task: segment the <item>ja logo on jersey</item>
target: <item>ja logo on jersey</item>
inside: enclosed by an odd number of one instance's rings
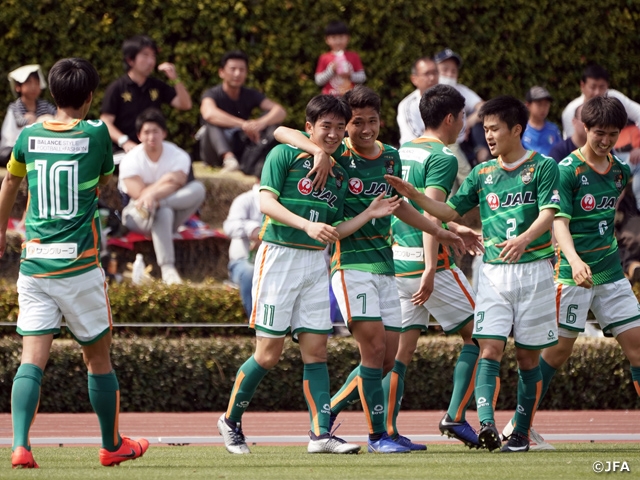
[[[350,192],[357,195],[363,192],[364,188],[364,185],[362,181],[358,178],[353,177],[349,179],[348,186]]]
[[[535,204],[536,201],[532,192],[528,191],[523,194],[520,192],[507,194],[505,200],[501,203],[497,194],[491,192],[486,198],[487,202],[491,210],[495,210],[500,207],[507,208],[522,205]]]
[[[499,208],[500,204],[499,197],[494,193],[489,193],[491,194],[487,195],[486,200],[491,210],[495,210]]]
[[[611,209],[616,207],[617,199],[616,197],[603,196],[599,203],[596,206],[596,201],[595,197],[591,194],[587,194],[582,197],[580,202],[581,206],[584,211],[591,211],[595,209],[601,210],[602,209]]]
[[[309,195],[312,191],[313,189],[312,185],[312,181],[308,178],[303,178],[298,182],[298,191],[303,195]]]

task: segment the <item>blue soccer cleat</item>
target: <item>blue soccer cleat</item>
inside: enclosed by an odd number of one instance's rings
[[[447,413],[439,423],[439,428],[442,434],[459,440],[470,448],[480,448],[480,444],[478,440],[478,436],[476,432],[466,420],[461,422],[454,422]]]
[[[393,440],[398,444],[403,446],[409,448],[410,451],[427,451],[427,446],[423,444],[418,444],[414,443],[408,438],[404,436],[398,434]]]
[[[379,440],[375,441],[369,439],[368,444],[368,452],[371,453],[389,454],[394,453],[410,453],[411,450],[407,447],[404,446],[397,443],[385,432]]]

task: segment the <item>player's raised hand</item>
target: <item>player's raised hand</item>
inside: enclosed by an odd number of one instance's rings
[[[503,260],[507,263],[518,263],[530,241],[522,235],[518,236],[495,245],[497,247],[502,249],[498,258]]]
[[[411,300],[414,305],[422,305],[428,300],[434,289],[435,274],[435,270],[424,270],[421,279],[419,290],[413,294]]]
[[[391,175],[386,174],[384,177],[388,184],[392,186],[399,194],[410,199],[413,199],[420,194],[411,183],[405,181],[398,177]]]
[[[436,234],[434,235],[438,242],[443,245],[452,247],[456,254],[461,255],[465,253],[465,245],[462,239],[457,235],[448,230],[441,228],[440,227]]]
[[[579,258],[570,264],[572,269],[572,276],[577,286],[585,288],[591,288],[593,285],[592,273],[589,266]]]
[[[396,196],[385,198],[386,193],[382,193],[373,200],[370,204],[367,209],[373,218],[380,218],[385,217],[390,215],[400,206],[403,201],[401,197]]]
[[[176,80],[178,76],[174,64],[168,62],[164,62],[157,67],[157,69],[165,74],[169,80]]]
[[[304,230],[310,237],[322,243],[326,244],[335,243],[339,238],[337,230],[334,227],[324,223],[318,222],[310,222],[310,221],[306,223]]]
[[[314,190],[321,190],[324,188],[329,175],[335,178],[335,176],[332,170],[332,163],[331,157],[323,150],[321,150],[314,155],[314,165],[307,175],[307,178],[315,175],[312,181],[312,186]]]

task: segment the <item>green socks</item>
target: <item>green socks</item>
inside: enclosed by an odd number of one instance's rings
[[[514,418],[514,431],[527,436],[531,427],[538,403],[541,397],[543,379],[540,367],[538,366],[529,370],[519,370],[519,377],[517,397],[517,406]]]
[[[11,409],[13,429],[13,449],[21,446],[30,450],[29,439],[29,430],[36,414],[39,402],[41,380],[44,372],[37,366],[33,364],[22,364],[18,369],[13,382],[11,397]]]
[[[461,422],[465,420],[466,411],[474,391],[474,376],[476,373],[476,364],[478,360],[479,351],[479,347],[473,344],[464,344],[454,369],[453,378],[453,390],[449,406],[447,412],[448,416],[455,422]]]
[[[631,370],[632,377],[633,383],[638,394],[640,397],[640,367],[637,367],[631,366],[630,370]]]
[[[256,389],[268,371],[259,365],[252,355],[238,370],[228,406],[226,417],[233,422],[240,422],[243,414],[247,409]]]
[[[352,371],[339,391],[331,398],[331,411],[336,415],[349,405],[357,403],[360,399],[360,395],[358,389],[358,378],[360,371],[360,365]]]
[[[101,431],[102,441],[102,447],[109,451],[115,451],[121,446],[121,438],[118,432],[118,421],[120,397],[119,393],[119,385],[114,371],[107,374],[88,374],[88,387],[90,403],[98,417]]]
[[[500,363],[493,360],[480,358],[478,361],[476,377],[475,394],[477,405],[477,410],[480,423],[482,424],[490,422],[495,424],[494,413],[494,406],[500,387]]]
[[[319,363],[305,364],[303,374],[303,389],[310,416],[311,425],[311,429],[316,436],[318,436],[329,432],[330,415],[331,411],[330,406],[330,396],[329,392],[330,384],[327,362]]]
[[[551,381],[556,373],[557,370],[546,362],[542,356],[540,356],[539,365],[542,377],[542,390],[539,402],[537,408],[542,399],[546,394],[548,390]]]
[[[385,422],[384,394],[382,386],[382,369],[370,368],[360,365],[359,369],[360,371],[358,378],[358,388],[369,428],[369,433],[374,435],[378,434],[382,434],[386,431],[384,422]]]
[[[401,405],[404,389],[404,379],[407,367],[401,362],[395,359],[394,368],[385,377],[382,382],[384,397],[386,401],[385,416],[385,424],[387,433],[394,438],[398,433],[396,425],[396,421]]]

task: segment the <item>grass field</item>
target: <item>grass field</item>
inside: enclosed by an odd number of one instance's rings
[[[252,447],[252,454],[244,456],[228,454],[222,447],[168,447],[152,446],[143,458],[125,463],[118,467],[106,468],[99,465],[97,449],[76,447],[34,447],[35,458],[41,467],[37,470],[10,470],[10,448],[1,448],[0,452],[4,462],[0,467],[0,478],[31,478],[71,480],[110,479],[240,479],[321,479],[325,480],[376,479],[452,479],[477,480],[528,479],[583,479],[598,476],[593,470],[594,462],[611,462],[626,462],[631,473],[621,472],[624,478],[637,478],[640,474],[640,450],[636,444],[582,443],[578,444],[556,444],[557,451],[534,451],[524,454],[502,454],[483,451],[470,451],[459,445],[430,445],[427,452],[398,455],[309,455],[304,447]]]

